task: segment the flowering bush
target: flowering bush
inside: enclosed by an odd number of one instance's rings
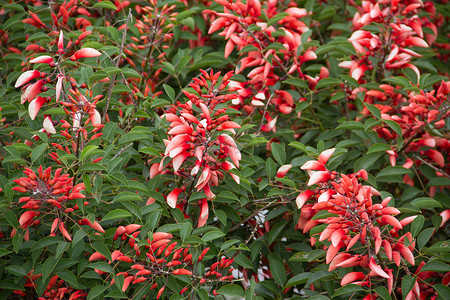
[[[27,1],[0,0],[0,142],[0,209],[0,298],[11,299],[208,299],[216,297],[255,299],[448,299],[450,295],[449,235],[450,203],[450,112],[448,68],[448,1],[394,0],[334,1],[227,0],[199,1],[150,0],[146,1]]]

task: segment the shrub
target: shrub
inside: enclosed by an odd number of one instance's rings
[[[450,170],[448,50],[448,12],[445,1],[396,0],[334,1],[221,0],[209,1],[69,1],[0,1],[0,49],[2,56],[0,90],[1,192],[0,294],[2,298],[77,299],[129,298],[134,299],[208,299],[216,296],[266,299],[449,299],[448,235]]]

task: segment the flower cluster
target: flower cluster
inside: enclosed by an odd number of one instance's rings
[[[173,235],[165,232],[157,232],[153,233],[146,243],[142,243],[139,239],[141,225],[135,224],[128,224],[130,225],[118,227],[112,239],[125,241],[128,240],[128,244],[134,251],[133,255],[126,255],[118,249],[111,253],[111,259],[107,261],[110,265],[114,262],[125,262],[130,270],[118,272],[116,276],[123,276],[123,280],[122,291],[124,292],[132,285],[142,283],[147,283],[151,284],[151,289],[158,289],[156,299],[160,298],[164,291],[166,284],[162,285],[155,280],[159,277],[167,277],[170,275],[184,275],[189,276],[191,280],[191,284],[198,285],[214,282],[233,281],[233,275],[227,275],[233,271],[230,267],[233,262],[233,259],[222,258],[219,262],[216,262],[209,266],[202,277],[194,273],[194,263],[202,262],[210,247],[205,248],[197,257],[194,257],[189,246],[179,246],[178,242],[173,240]],[[102,260],[109,259],[99,252],[95,252],[90,256],[89,261]],[[189,290],[187,286],[181,289],[180,294],[182,294]],[[102,276],[105,272],[97,269],[95,271]],[[145,253],[145,260],[140,258]],[[111,284],[115,283],[113,278]],[[119,267],[116,263],[115,267]]]
[[[388,279],[388,291],[392,292],[394,278],[392,271],[388,266],[392,261],[398,266],[404,263],[402,258],[414,266],[415,262],[413,253],[415,244],[410,231],[399,238],[398,231],[414,220],[415,216],[406,218],[400,221],[394,216],[401,213],[397,208],[388,205],[392,197],[387,197],[380,203],[374,203],[372,197],[381,195],[372,187],[360,184],[358,179],[367,179],[367,173],[364,169],[354,174],[347,175],[329,171],[325,165],[335,150],[330,148],[319,155],[318,160],[306,162],[301,168],[308,171],[310,178],[308,186],[319,186],[315,189],[303,191],[296,200],[299,209],[305,210],[298,225],[304,233],[321,224],[327,225],[317,238],[321,242],[328,241],[326,259],[330,271],[339,268],[354,267],[358,266],[364,269],[370,269],[369,273],[358,271],[348,273],[342,278],[341,285],[350,283],[370,286],[370,278],[379,276]],[[313,200],[314,204],[306,206],[303,205],[309,200]],[[320,218],[321,212],[326,212],[327,217]],[[358,248],[357,254],[351,253],[354,248]],[[312,242],[316,242],[316,237],[312,236]],[[382,248],[385,256],[380,255]]]
[[[220,105],[238,97],[230,93],[236,89],[226,87],[233,72],[226,73],[219,82],[220,73],[202,71],[203,76],[194,79],[194,82],[189,85],[197,94],[186,91],[182,91],[189,100],[184,104],[178,103],[170,108],[162,117],[170,122],[169,139],[165,140],[166,146],[163,158],[160,163],[155,163],[151,168],[151,178],[165,169],[173,168],[173,172],[180,177],[188,179],[195,178],[194,188],[198,191],[202,190],[208,198],[215,198],[210,186],[217,186],[220,179],[224,177],[223,173],[239,166],[241,155],[233,138],[225,132],[235,134],[235,130],[241,126],[230,119],[226,112],[226,107]],[[177,200],[183,188],[175,188],[167,197],[167,203],[174,209],[177,205]],[[199,222],[199,227],[206,223],[208,216],[208,205],[205,198],[201,202],[201,210]],[[234,180],[239,184],[239,177],[234,174],[230,173]],[[226,160],[227,156],[232,162]]]
[[[222,0],[215,1],[224,7],[224,13],[220,13],[210,10],[205,10],[204,13],[210,15],[212,20],[208,33],[213,33],[220,30],[219,36],[223,36],[227,41],[224,54],[225,58],[229,56],[235,48],[240,51],[238,63],[236,69],[236,73],[240,73],[249,68],[252,69],[245,75],[248,79],[243,82],[234,82],[233,85],[240,87],[239,98],[232,101],[237,109],[242,109],[249,114],[260,109],[264,108],[264,114],[261,110],[262,119],[268,122],[260,130],[265,131],[275,131],[276,115],[267,109],[270,103],[277,113],[290,114],[295,106],[293,95],[284,90],[274,89],[275,85],[282,79],[277,73],[279,72],[285,76],[296,74],[301,78],[307,80],[311,87],[315,86],[319,80],[328,76],[328,70],[323,67],[318,77],[312,77],[308,75],[304,75],[301,69],[305,62],[317,59],[314,49],[304,47],[301,40],[306,40],[303,36],[310,28],[301,20],[310,14],[303,8],[299,8],[291,1],[288,8],[277,1],[264,1],[254,0],[244,3],[240,0],[231,2]]]
[[[407,68],[411,68],[417,73],[417,77],[420,78],[420,74],[419,70],[411,61],[412,57],[421,57],[422,55],[410,49],[409,46],[424,47],[429,47],[429,44],[433,43],[437,32],[436,26],[426,17],[419,18],[418,14],[423,5],[422,1],[408,0],[403,1],[362,1],[361,6],[355,6],[359,10],[355,14],[353,20],[353,25],[356,30],[349,39],[356,51],[357,55],[353,57],[351,61],[346,61],[339,64],[340,67],[350,69],[350,75],[356,80],[364,79],[367,71],[371,71],[374,67],[370,58],[377,57],[378,61],[377,71],[392,70]],[[381,33],[375,34],[361,28],[375,23],[384,25]],[[424,35],[423,27],[429,27],[435,34],[435,35],[428,34]]]
[[[77,88],[75,79],[65,75],[61,68],[68,60],[77,61],[82,58],[97,57],[101,55],[100,51],[90,48],[83,48],[76,51],[69,57],[64,55],[67,51],[71,50],[70,46],[73,44],[78,44],[92,32],[87,31],[83,32],[75,41],[69,41],[67,48],[64,48],[64,36],[63,31],[60,31],[56,42],[58,59],[56,61],[51,55],[43,55],[32,58],[29,62],[32,64],[43,64],[53,69],[50,73],[42,72],[35,70],[29,70],[22,73],[15,83],[15,88],[24,86],[21,98],[21,103],[29,102],[28,110],[30,118],[34,120],[37,116],[41,108],[45,104],[50,103],[53,97],[43,96],[40,95],[48,90],[47,84],[56,81],[55,86],[55,102],[59,103],[62,92],[71,103],[61,101],[62,106],[69,107],[69,110],[65,109],[66,114],[72,118],[73,122],[72,130],[76,131],[80,130],[87,136],[86,130],[81,127],[83,117],[88,116],[84,126],[90,122],[95,127],[94,132],[102,128],[100,115],[96,109],[95,105],[97,101],[91,102],[87,100]],[[43,131],[52,134],[56,133],[54,123],[49,115],[44,116]],[[68,91],[75,97],[71,97],[65,89],[65,81],[69,81],[72,87]],[[28,83],[37,78],[43,78],[33,83]]]
[[[37,175],[31,168],[25,168],[24,172],[27,176],[12,180],[19,185],[13,188],[13,190],[23,193],[29,194],[29,196],[21,197],[18,203],[23,203],[22,208],[27,210],[20,215],[19,222],[20,227],[26,230],[25,239],[29,239],[29,227],[40,223],[41,214],[46,217],[53,216],[51,230],[51,234],[54,235],[57,228],[67,240],[72,240],[62,220],[62,215],[70,213],[80,208],[71,200],[84,199],[85,195],[80,192],[85,189],[84,182],[73,186],[73,178],[66,174],[62,174],[62,168],[57,169],[52,178],[52,168],[50,167],[44,170],[40,165]],[[12,236],[16,233],[14,229]],[[84,202],[85,206],[89,202]]]

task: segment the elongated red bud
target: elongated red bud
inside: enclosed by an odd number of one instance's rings
[[[74,53],[70,58],[73,61],[75,61],[81,58],[99,57],[101,54],[102,53],[92,48],[82,48]]]

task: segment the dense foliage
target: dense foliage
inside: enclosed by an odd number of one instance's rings
[[[448,221],[450,217],[450,155],[449,7],[447,1],[397,0],[222,0],[76,1],[0,0],[0,11],[0,196],[0,298],[22,299],[201,299],[238,297],[248,299],[450,299],[450,246]]]

